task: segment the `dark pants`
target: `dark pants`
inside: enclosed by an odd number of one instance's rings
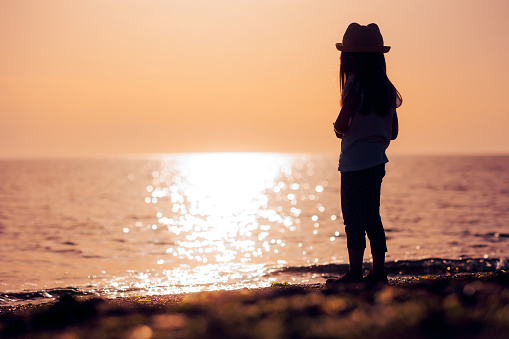
[[[379,211],[381,187],[382,180],[385,175],[385,164],[381,164],[374,167],[363,170],[347,172],[341,172],[341,204],[347,239],[347,248],[360,249],[366,248],[366,243],[365,234],[369,237],[371,248],[371,253],[378,253],[387,252],[385,233]]]

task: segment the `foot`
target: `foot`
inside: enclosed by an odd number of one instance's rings
[[[326,287],[333,287],[347,283],[356,283],[363,282],[363,279],[362,274],[353,274],[350,270],[346,270],[348,271],[341,277],[336,279],[331,278],[326,280]]]
[[[388,282],[387,274],[384,272],[379,272],[375,273],[371,270],[367,276],[363,278],[363,281],[367,283],[372,286],[380,284],[387,284]]]

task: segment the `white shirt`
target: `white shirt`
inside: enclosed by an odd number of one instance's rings
[[[385,152],[391,141],[393,116],[397,110],[394,106],[387,115],[383,117],[373,111],[368,114],[363,114],[356,112],[352,115],[349,126],[342,139],[340,156],[338,170],[343,172],[367,169],[389,161]],[[353,78],[350,78],[345,85],[344,96],[345,98],[352,86]],[[401,104],[397,97],[396,107]]]

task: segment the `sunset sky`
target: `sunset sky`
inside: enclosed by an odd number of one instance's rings
[[[179,0],[15,0],[0,2],[0,158],[88,156],[122,154],[227,151],[296,152],[339,152],[340,141],[333,136],[332,125],[339,111],[338,76],[340,54],[335,48],[349,23],[378,23],[386,44],[393,47],[386,56],[389,77],[403,96],[403,105],[398,111],[400,119],[400,138],[390,146],[390,154],[509,154],[509,52],[509,2],[505,0],[348,1],[258,0]]]

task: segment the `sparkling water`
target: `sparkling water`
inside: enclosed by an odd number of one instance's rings
[[[337,155],[254,153],[212,153],[165,155],[128,158],[61,160],[0,160],[0,304],[6,305],[52,297],[68,290],[111,297],[133,294],[157,294],[267,286],[273,281],[289,281],[295,283],[315,283],[343,268],[347,261],[346,241],[340,207],[340,175],[337,171]],[[440,262],[445,270],[494,269],[507,267],[509,231],[509,156],[454,157],[394,156],[386,166],[387,174],[382,185],[381,213],[388,240],[387,260],[390,275],[417,274]],[[367,250],[365,260],[371,260]]]

